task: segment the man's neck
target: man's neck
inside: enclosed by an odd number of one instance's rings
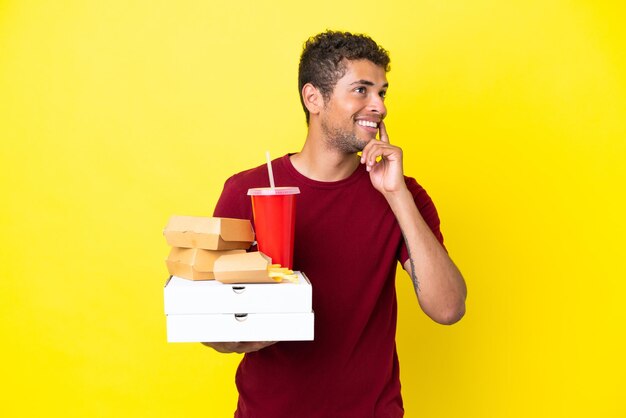
[[[295,154],[291,156],[291,161],[295,169],[304,176],[313,180],[325,182],[330,182],[342,180],[353,174],[359,164],[359,157],[355,154],[347,154],[331,148],[326,144],[321,141],[316,141],[308,136],[300,153]]]

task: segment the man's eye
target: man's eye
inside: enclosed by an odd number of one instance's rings
[[[366,88],[364,87],[357,87],[356,89],[355,87],[355,92],[360,93],[366,93]]]
[[[380,97],[384,99],[386,96],[386,91],[382,91],[379,93]]]

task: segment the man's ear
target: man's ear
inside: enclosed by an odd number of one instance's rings
[[[302,90],[302,94],[303,102],[310,114],[319,114],[324,105],[323,97],[320,91],[314,86],[310,83],[308,83],[303,86]]]

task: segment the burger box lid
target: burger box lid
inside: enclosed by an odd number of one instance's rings
[[[188,248],[172,247],[166,262],[168,270],[171,275],[176,276],[190,280],[213,280],[215,277],[213,271],[213,267],[216,260],[223,255],[232,254],[245,253],[245,250],[229,250],[215,251],[196,248]]]
[[[269,275],[268,269],[271,263],[271,258],[260,252],[252,252],[248,253],[224,255],[215,261],[214,268],[215,279],[223,283],[271,283],[276,282]]]
[[[167,326],[167,342],[215,342],[246,341],[309,341],[314,339],[314,312],[297,312],[295,313],[261,313],[239,314],[204,314],[168,315],[166,320]],[[214,282],[191,282],[195,283],[216,283]],[[279,288],[283,284],[275,286]]]
[[[301,272],[296,272],[297,282],[254,283],[246,284],[225,284],[218,281],[192,281],[173,276],[167,281],[164,290],[164,306],[166,315],[191,314],[210,314],[281,313],[312,312],[312,286],[305,274]]]
[[[168,223],[163,232],[168,244],[174,247],[193,248],[198,248],[210,250],[248,249],[254,240],[254,233],[250,221],[246,219],[242,219],[207,217],[181,216],[174,215],[170,218]]]

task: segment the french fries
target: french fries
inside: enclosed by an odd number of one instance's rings
[[[298,283],[298,278],[296,274],[291,270],[287,268],[283,268],[280,264],[272,264],[268,266],[268,276],[277,282],[288,281],[294,283]]]

